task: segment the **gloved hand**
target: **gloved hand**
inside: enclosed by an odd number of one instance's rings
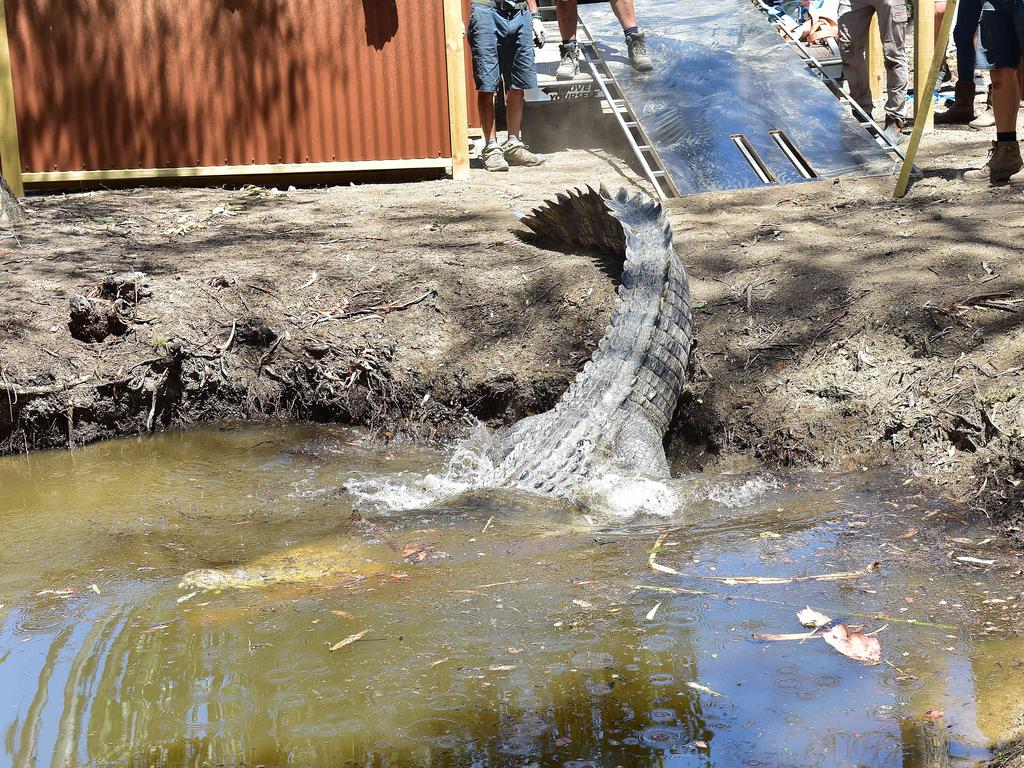
[[[542,20],[534,15],[532,22],[533,27],[534,43],[535,47],[542,48],[546,41],[546,35]]]

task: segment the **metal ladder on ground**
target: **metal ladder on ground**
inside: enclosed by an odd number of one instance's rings
[[[761,0],[752,0],[753,4],[768,17],[768,21],[797,52],[806,66],[820,78],[839,101],[847,105],[860,122],[868,125],[877,144],[884,149],[892,152],[902,161],[904,155],[900,146],[888,137],[868,113],[855,102],[836,79],[830,75],[823,63],[815,56],[811,49],[780,21],[770,17],[771,6]]]
[[[578,24],[578,40],[585,63],[594,81],[599,88],[645,176],[652,186],[659,199],[679,197],[680,194],[667,170],[621,90],[610,70],[598,52],[592,36],[581,19]]]

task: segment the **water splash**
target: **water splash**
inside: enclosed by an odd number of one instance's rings
[[[700,476],[682,477],[664,481],[626,473],[612,463],[594,472],[594,476],[582,483],[569,501],[586,509],[589,517],[631,518],[642,515],[671,519],[683,516],[692,505],[711,502],[730,509],[750,505],[779,486],[771,476],[760,474],[752,478],[738,476],[712,482]],[[496,435],[483,424],[476,424],[469,435],[457,443],[444,471],[439,473],[420,473],[411,471],[383,474],[366,472],[353,476],[344,485],[360,505],[376,512],[393,512],[426,508],[435,503],[474,490],[492,488],[495,466],[489,457]]]

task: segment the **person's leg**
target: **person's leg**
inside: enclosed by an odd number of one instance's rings
[[[578,9],[577,0],[557,0],[556,7],[556,13],[559,30],[563,43],[576,40],[578,21]]]
[[[848,85],[851,98],[870,116],[872,112],[872,105],[866,57],[867,38],[874,9],[864,0],[841,0],[838,17],[840,51],[843,64],[843,75]]]
[[[477,104],[481,122],[481,127],[484,138],[488,144],[496,141],[496,137],[495,94],[491,93],[478,92],[477,97]]]
[[[988,161],[982,168],[965,172],[964,180],[976,183],[1006,183],[1024,167],[1016,132],[1016,120],[1019,109],[1020,89],[1018,70],[1024,45],[1024,0],[1017,0],[1010,8],[987,1],[982,11],[981,30],[982,43],[992,66],[992,104],[997,134]]]
[[[579,72],[580,67],[579,62],[580,51],[576,40],[578,21],[578,11],[577,0],[557,0],[556,7],[556,12],[559,29],[562,40],[559,46],[560,62],[556,72],[556,80],[573,80]]]
[[[506,104],[506,123],[508,138],[503,148],[504,156],[509,165],[524,166],[534,166],[543,163],[543,158],[529,151],[522,142],[520,134],[525,100],[525,89],[537,88],[537,81],[531,15],[524,11],[508,21],[506,34],[500,43],[500,55],[502,76],[507,87]]]
[[[997,135],[1015,133],[1021,95],[1017,68],[999,67],[991,71],[993,110],[995,117],[995,124]],[[1017,140],[1008,138],[1003,140]]]
[[[610,0],[610,4],[615,15],[622,27],[624,31],[635,30],[638,25],[635,9],[634,0]]]
[[[953,32],[953,38],[956,50],[957,75],[959,80],[973,80],[977,62],[977,54],[975,39],[980,21],[982,5],[982,0],[960,0],[957,9],[957,17],[955,21]]]
[[[513,89],[508,91],[505,102],[506,112],[506,125],[508,133],[510,137],[520,137],[523,111],[525,100],[524,91],[521,89]]]
[[[500,81],[497,18],[497,13],[493,9],[473,3],[467,33],[467,37],[471,52],[475,86],[478,92],[477,103],[485,145],[482,156],[486,170],[495,171],[507,171],[508,167],[496,139],[495,97]]]
[[[906,120],[905,114],[909,76],[905,42],[906,29],[908,18],[905,0],[875,0],[875,7],[878,14],[887,82],[887,100],[885,106],[886,122],[894,124],[901,128]]]

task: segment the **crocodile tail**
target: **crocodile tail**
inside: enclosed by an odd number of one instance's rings
[[[592,248],[611,253],[621,258],[625,248],[625,237],[622,226],[609,208],[608,194],[603,190],[599,192],[588,186],[585,190],[573,189],[556,195],[556,199],[548,201],[528,214],[519,216],[521,223],[532,231],[542,243],[554,246],[561,250],[571,251],[583,248]],[[625,196],[624,189],[619,195]]]

